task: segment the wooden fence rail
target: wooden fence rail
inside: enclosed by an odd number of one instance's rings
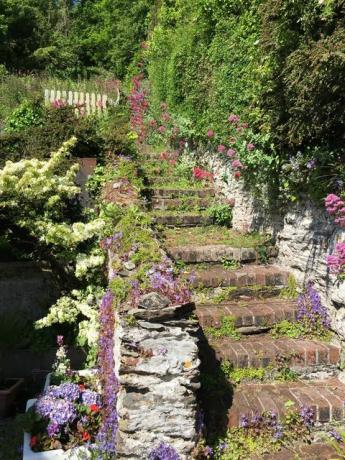
[[[109,97],[105,94],[94,93],[74,91],[64,91],[52,89],[53,90],[45,89],[44,96],[46,105],[52,104],[58,107],[63,105],[67,105],[76,107],[76,115],[82,115],[100,114],[106,111],[109,106],[114,105],[118,105],[120,98],[120,91],[117,89],[117,96],[116,100]]]

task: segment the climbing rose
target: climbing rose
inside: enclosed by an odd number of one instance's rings
[[[251,151],[255,149],[255,145],[252,143],[248,143],[247,146],[248,151]]]
[[[218,152],[220,153],[224,153],[226,149],[226,147],[222,144],[218,146]]]
[[[214,133],[215,134],[213,130],[211,129],[210,128],[207,132],[207,136],[210,138],[214,137]]]

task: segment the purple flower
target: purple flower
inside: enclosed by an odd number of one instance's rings
[[[162,442],[159,446],[155,448],[149,453],[148,460],[180,460],[180,457],[173,447],[169,446],[169,445]]]
[[[94,391],[90,390],[86,390],[82,393],[81,398],[82,403],[89,406],[94,405],[101,406],[100,395]]]
[[[311,323],[314,324],[318,323],[325,328],[328,329],[330,328],[330,320],[327,308],[324,306],[322,304],[320,296],[314,288],[312,282],[308,282],[307,287],[305,292],[299,296],[298,300],[298,304],[297,319],[303,323],[307,326]]]
[[[214,456],[213,455],[214,451],[213,450],[210,446],[206,446],[204,450],[204,454],[208,457]]]
[[[79,399],[80,394],[80,390],[78,385],[71,383],[64,383],[57,386],[52,386],[48,387],[48,389],[46,393],[47,395],[53,398],[60,399],[58,398],[64,399],[68,401],[73,402]]]
[[[300,415],[302,419],[305,426],[310,429],[314,424],[314,412],[313,408],[306,406],[301,406],[300,411]]]
[[[58,434],[60,430],[60,429],[59,425],[55,422],[52,422],[48,424],[47,428],[47,432],[49,437],[52,437]]]
[[[64,336],[60,335],[58,335],[57,338],[57,344],[60,348],[61,347],[64,345]]]
[[[249,419],[247,415],[242,415],[240,421],[240,427],[243,428],[247,428],[249,425]]]
[[[316,165],[316,161],[313,159],[311,160],[309,160],[306,165],[307,168],[310,169],[314,169]]]
[[[37,400],[35,405],[36,411],[40,416],[44,418],[48,418],[50,422],[58,425],[63,426],[75,420],[77,416],[76,410],[72,402],[61,399],[54,399],[49,396],[43,396]]]
[[[338,442],[342,442],[343,440],[341,435],[334,429],[332,430],[328,433],[330,437],[334,439],[334,440]]]

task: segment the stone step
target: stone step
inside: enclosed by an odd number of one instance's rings
[[[318,425],[345,421],[345,386],[341,381],[334,377],[324,380],[300,381],[281,383],[248,383],[237,386],[233,398],[231,407],[228,412],[228,427],[235,427],[240,426],[242,416],[250,416],[268,411],[273,411],[277,413],[278,417],[284,416],[289,410],[285,403],[289,402],[290,407],[293,402],[294,406],[298,411],[302,406],[314,409],[314,422]]]
[[[283,448],[280,452],[266,454],[262,456],[252,456],[249,460],[304,460],[308,459],[313,460],[344,460],[345,446],[339,445],[338,451],[332,446],[328,444],[319,442],[316,442],[311,444],[303,443],[296,445],[296,443],[292,446],[288,448]],[[341,449],[343,449],[344,453],[340,454]]]
[[[214,188],[207,188],[199,189],[195,188],[185,189],[160,188],[159,188],[150,188],[143,191],[156,198],[171,198],[190,197],[203,198],[214,197],[215,193]]]
[[[196,313],[201,327],[220,327],[222,317],[227,316],[232,316],[235,320],[235,326],[241,329],[258,330],[267,329],[271,327],[275,324],[283,320],[288,320],[292,321],[296,319],[298,307],[297,302],[278,298],[278,299],[251,300],[247,301],[229,302],[222,304],[203,304],[196,307]]]
[[[288,367],[300,373],[314,372],[326,370],[328,371],[335,371],[340,364],[341,358],[341,350],[340,346],[314,340],[304,339],[292,339],[285,337],[275,339],[269,334],[262,334],[243,337],[239,340],[232,339],[227,337],[216,339],[208,338],[208,344],[212,347],[216,360],[220,362],[227,361],[235,368],[263,368],[270,367],[274,369],[280,366]]]
[[[200,210],[205,209],[210,206],[212,201],[207,198],[195,198],[191,197],[181,198],[168,198],[152,197],[151,203],[152,209],[157,210],[167,210],[176,209],[180,208],[181,210],[194,209]]]
[[[167,252],[173,259],[182,261],[186,263],[202,263],[206,262],[213,263],[222,262],[222,260],[230,260],[244,263],[257,261],[258,257],[257,251],[253,248],[236,248],[223,244],[213,244],[211,245],[205,245],[199,246],[193,245],[173,247],[167,247]]]
[[[191,283],[193,287],[203,287],[207,288],[226,287],[234,286],[232,287],[259,286],[281,286],[286,285],[288,278],[288,272],[280,267],[273,265],[246,265],[245,267],[235,270],[228,269],[216,264],[205,269],[198,269],[191,271],[185,272],[185,276],[189,278],[192,276]]]
[[[169,227],[190,227],[212,225],[212,218],[205,214],[195,212],[193,213],[180,213],[170,213],[153,215],[153,221],[155,224],[162,225]]]

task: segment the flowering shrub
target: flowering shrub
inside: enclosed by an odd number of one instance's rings
[[[325,204],[327,212],[331,215],[335,217],[335,223],[340,226],[340,227],[345,228],[345,202],[338,196],[334,194],[329,194],[325,199]]]
[[[131,117],[130,123],[132,128],[136,131],[140,143],[144,142],[146,138],[147,132],[146,126],[144,120],[144,116],[147,111],[149,107],[146,90],[142,86],[144,75],[140,74],[132,77],[132,87],[131,92],[128,98],[130,107]]]
[[[193,175],[195,179],[202,181],[208,181],[213,182],[214,178],[213,174],[199,167],[195,167],[193,170]]]
[[[339,243],[336,245],[335,252],[331,255],[327,256],[326,261],[331,273],[336,274],[341,279],[344,277],[345,273],[345,243]]]

